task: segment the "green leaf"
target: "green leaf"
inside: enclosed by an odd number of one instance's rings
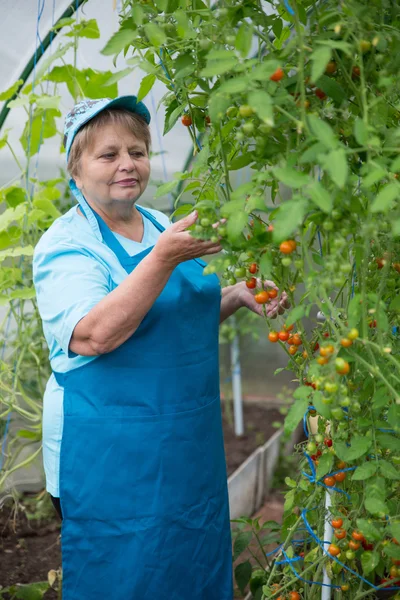
[[[297,198],[285,202],[279,206],[275,215],[273,237],[274,242],[280,242],[289,237],[297,228],[301,224],[308,209],[308,203],[307,199]]]
[[[397,404],[393,404],[388,408],[387,417],[387,421],[388,423],[391,427],[397,434],[400,433],[400,406]]]
[[[357,142],[361,146],[365,146],[368,142],[368,131],[367,127],[365,123],[361,118],[357,117],[354,122],[354,126],[353,130],[354,132],[354,136]]]
[[[315,83],[324,72],[327,65],[331,58],[331,49],[328,47],[320,47],[311,54],[312,65],[311,72],[311,81]]]
[[[200,72],[200,76],[203,77],[209,78],[227,73],[235,67],[237,63],[237,58],[232,56],[228,56],[224,59],[208,61],[206,67]]]
[[[332,209],[333,204],[333,200],[329,192],[323,187],[319,181],[315,180],[312,185],[307,188],[307,192],[314,204],[324,212],[329,213]]]
[[[346,154],[343,148],[339,148],[334,150],[327,154],[327,155],[323,162],[323,166],[329,174],[333,182],[341,189],[343,189],[346,183],[348,175],[348,165],[347,161]]]
[[[129,29],[122,29],[115,33],[108,41],[104,48],[101,50],[101,54],[106,55],[113,55],[117,54],[123,50],[126,46],[130,45],[137,36],[136,31]]]
[[[382,532],[366,519],[357,519],[357,526],[366,539],[370,541],[378,541],[382,539]]]
[[[342,460],[346,462],[350,462],[357,459],[366,454],[370,447],[372,443],[371,439],[364,436],[354,435],[351,440],[351,445],[347,446],[345,442],[338,440],[335,444],[335,451],[337,456]]]
[[[379,562],[380,558],[379,554],[374,551],[364,551],[361,556],[361,561],[363,572],[366,576],[367,575],[372,572],[377,566]]]
[[[50,587],[48,582],[39,582],[31,584],[25,585],[18,587],[18,591],[16,593],[15,598],[19,600],[41,600],[46,592]]]
[[[272,257],[271,253],[267,252],[262,255],[259,265],[260,272],[265,278],[269,279],[272,275],[273,260]]]
[[[134,3],[131,8],[132,15],[133,21],[138,27],[142,25],[143,23],[144,12],[141,6],[136,3]]]
[[[314,144],[306,150],[300,157],[299,164],[311,163],[316,161],[319,155],[325,152],[325,146],[319,142]]]
[[[309,175],[305,173],[301,172],[289,167],[275,167],[273,171],[278,180],[289,187],[294,188],[299,188],[312,182]]]
[[[381,180],[382,178],[387,176],[387,174],[385,170],[379,167],[378,168],[374,168],[364,177],[362,179],[361,183],[364,188],[366,188],[370,187]]]
[[[335,134],[329,124],[324,121],[313,115],[308,115],[308,121],[312,134],[317,138],[319,143],[323,144],[325,148],[330,150],[338,146],[339,142]]]
[[[61,96],[49,96],[45,94],[44,94],[36,99],[36,104],[40,109],[46,110],[50,108],[57,109],[58,109],[61,100]]]
[[[251,578],[252,572],[252,567],[250,561],[245,562],[240,564],[235,567],[234,576],[235,574],[235,580],[240,590],[243,595],[245,594],[245,589]]]
[[[400,191],[400,186],[396,183],[390,183],[385,186],[381,190],[371,205],[371,212],[374,213],[378,212],[382,212],[386,213],[392,206],[393,202],[399,197]]]
[[[379,462],[379,468],[382,476],[390,480],[399,480],[400,478],[400,472],[398,468],[396,469],[389,461],[382,459]]]
[[[231,171],[241,169],[245,167],[254,162],[254,157],[252,153],[250,152],[245,153],[247,154],[240,155],[231,160],[228,165],[228,169]]]
[[[318,464],[316,473],[316,477],[318,480],[328,473],[331,472],[333,463],[333,455],[330,453],[325,453],[320,456]]]
[[[397,560],[400,560],[400,546],[395,544],[389,544],[383,548],[383,552],[388,556]]]
[[[306,310],[304,305],[300,305],[295,307],[290,311],[286,317],[285,322],[286,326],[289,326],[300,320],[304,317]],[[309,393],[310,392],[309,388],[307,388]]]
[[[26,300],[34,298],[36,295],[35,289],[32,287],[33,288],[28,288],[18,289],[13,291],[9,294],[9,298],[12,299],[26,299]]]
[[[231,95],[240,93],[248,90],[249,82],[247,77],[240,76],[238,77],[233,77],[222,83],[218,89],[218,94],[222,94]]]
[[[149,74],[144,77],[143,78],[140,85],[137,97],[138,102],[139,101],[143,100],[150,91],[152,88],[156,80],[156,76],[153,74]]]
[[[166,43],[167,39],[166,35],[163,29],[162,29],[157,25],[153,22],[150,22],[144,25],[144,29],[146,36],[151,44],[157,48],[157,50]]]
[[[394,538],[398,541],[400,540],[400,523],[391,523],[390,528],[391,531]]]
[[[314,392],[312,400],[314,406],[317,411],[317,413],[326,418],[328,420],[331,416],[330,410],[329,406],[324,403],[322,393],[318,391],[319,392]]]
[[[33,246],[29,245],[28,246],[22,247],[11,248],[1,251],[0,252],[0,262],[1,262],[7,258],[13,257],[28,256],[33,256],[33,252],[34,252]]]
[[[173,102],[167,109],[165,115],[165,121],[163,135],[166,135],[170,131],[177,121],[180,115],[182,115],[185,109],[184,105],[177,105],[177,102]]]
[[[19,79],[11,86],[6,90],[4,92],[0,93],[0,101],[6,101],[13,97],[17,92],[21,86],[25,82],[21,79]]]
[[[244,212],[240,212],[234,214],[229,217],[227,224],[227,231],[228,239],[232,242],[236,240],[243,232],[244,229],[248,223],[248,215]]]
[[[174,180],[165,183],[158,187],[154,196],[155,199],[159,198],[167,194],[173,190],[178,186],[179,182],[179,180]]]
[[[72,29],[72,31],[65,34],[66,37],[82,37],[92,39],[97,39],[100,37],[100,33],[96,19],[90,19],[88,20],[83,20],[76,24]]]
[[[235,43],[235,47],[244,59],[247,57],[251,49],[253,36],[253,28],[248,22],[244,21],[240,27],[237,33]]]
[[[266,92],[262,90],[257,90],[249,93],[247,99],[248,99],[248,103],[253,109],[262,121],[263,121],[268,125],[273,126],[274,122],[273,110],[273,106],[272,101],[270,95]]]
[[[252,539],[252,532],[247,531],[245,532],[240,532],[236,537],[234,541],[233,552],[233,560],[235,561],[240,555],[248,546]]]
[[[195,207],[191,204],[186,204],[180,205],[172,214],[170,217],[170,220],[179,216],[186,216],[192,212],[194,208]]]
[[[376,463],[374,462],[365,462],[365,463],[358,467],[356,469],[353,473],[352,478],[352,480],[362,480],[367,479],[376,473],[377,467]]]
[[[0,231],[4,231],[13,221],[19,222],[23,219],[26,213],[26,204],[21,204],[14,208],[9,208],[4,211],[0,216]]]
[[[397,453],[400,449],[400,439],[396,437],[386,433],[382,433],[378,432],[376,435],[377,443],[383,448]]]
[[[386,514],[389,512],[387,506],[384,501],[379,498],[373,497],[367,497],[365,501],[365,507],[367,511],[374,515],[380,516],[382,513]]]
[[[112,85],[116,83],[126,76],[132,73],[133,69],[129,68],[127,68],[120,71],[118,71],[114,73],[110,76],[110,78],[105,81],[105,85]]]
[[[212,122],[219,122],[224,118],[226,110],[230,106],[231,102],[229,97],[222,94],[217,93],[210,96],[209,107],[209,114]]]
[[[295,496],[296,490],[291,490],[285,494],[284,511],[284,513],[291,511],[294,505]]]
[[[284,423],[284,429],[286,433],[292,433],[303,418],[304,414],[307,409],[309,400],[308,401],[308,396],[299,398],[292,404],[286,417]],[[308,394],[311,392],[306,388]]]
[[[334,78],[323,75],[318,79],[318,87],[324,91],[335,103],[335,104],[339,105],[347,99],[347,95],[343,88],[340,86]]]

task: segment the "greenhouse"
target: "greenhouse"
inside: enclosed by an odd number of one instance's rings
[[[400,125],[400,7],[395,0],[21,0],[0,2],[3,9],[0,74],[0,600],[131,600],[351,600],[400,599]]]

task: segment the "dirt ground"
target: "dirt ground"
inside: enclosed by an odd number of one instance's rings
[[[57,570],[61,566],[60,523],[54,511],[54,517],[43,521],[33,521],[27,519],[25,512],[21,509],[15,516],[12,502],[4,504],[0,512],[0,588],[19,583],[23,584],[38,581],[46,581],[49,569]],[[275,421],[283,421],[278,409],[265,408],[259,405],[245,404],[244,411],[245,434],[240,438],[236,437],[225,410],[223,415],[224,435],[227,464],[228,476],[259,446],[272,436],[276,430],[272,425]],[[281,504],[278,500],[274,500],[271,505],[263,508],[262,520],[276,519],[280,516]],[[57,599],[57,593],[53,590],[49,590],[44,596],[45,600]]]

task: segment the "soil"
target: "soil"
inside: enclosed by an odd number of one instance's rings
[[[15,503],[12,501],[4,503],[0,510],[0,595],[2,588],[18,583],[23,584],[47,580],[47,574],[51,569],[58,570],[61,565],[61,547],[60,542],[61,524],[54,510],[50,508],[50,516],[44,520],[28,520],[24,506],[26,500],[32,499],[32,494],[26,494],[21,500],[20,510],[15,513]],[[278,409],[265,407],[246,403],[243,408],[245,428],[245,434],[239,438],[235,436],[233,428],[228,417],[225,405],[223,412],[224,436],[228,475],[234,472],[245,459],[260,445],[270,438],[277,431],[272,423],[284,420]],[[57,600],[57,591],[49,590],[43,596],[44,600]]]

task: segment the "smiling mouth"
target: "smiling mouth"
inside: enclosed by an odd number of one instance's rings
[[[125,186],[134,185],[138,183],[138,180],[134,179],[126,179],[128,180],[123,180],[115,182],[114,183],[116,184]]]

